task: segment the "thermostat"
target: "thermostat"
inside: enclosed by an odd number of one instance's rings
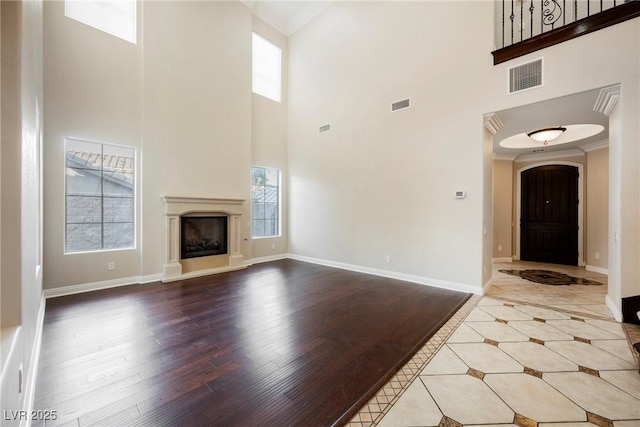
[[[460,199],[465,198],[466,196],[466,192],[461,190],[459,190],[455,192],[455,198]]]

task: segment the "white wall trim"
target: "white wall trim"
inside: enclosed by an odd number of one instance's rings
[[[158,282],[162,281],[162,276],[161,272],[156,274],[148,275],[139,277],[138,284],[145,284],[154,282]]]
[[[503,129],[504,125],[496,113],[492,112],[493,113],[488,113],[484,115],[484,126],[491,134],[495,136],[497,132]]]
[[[501,262],[513,262],[513,257],[499,257],[497,258],[492,258],[492,262],[494,263]]]
[[[608,275],[608,268],[599,267],[588,265],[586,265],[585,268],[588,271],[594,272],[606,275]]]
[[[607,306],[611,312],[617,322],[622,322],[623,318],[622,313],[615,305],[613,301],[610,297],[611,296],[607,295],[605,301]]]
[[[584,218],[585,201],[584,192],[584,181],[585,177],[583,164],[569,161],[555,160],[550,161],[539,162],[517,169],[516,174],[517,181],[516,188],[516,206],[515,229],[516,237],[515,241],[516,249],[513,259],[520,260],[520,254],[521,232],[520,228],[521,210],[521,199],[522,173],[526,170],[542,166],[551,165],[565,165],[577,167],[579,172],[578,183],[578,197],[579,201],[578,206],[578,249],[579,253],[578,260],[578,266],[585,266],[584,251],[584,235],[585,231]]]
[[[332,267],[383,277],[406,281],[450,290],[483,296],[485,291],[484,287],[476,287],[466,284],[435,279],[419,276],[385,270],[334,261],[293,254],[287,255],[291,259]]]
[[[25,398],[24,407],[29,415],[32,412],[34,402],[37,376],[39,369],[39,365],[43,332],[44,320],[45,314],[46,300],[43,292],[41,296],[41,301],[37,316],[35,336],[32,348],[31,358],[29,368],[29,372],[25,374],[28,379],[25,389]],[[22,421],[20,425],[29,427],[31,424],[31,417],[28,416],[27,419]]]
[[[45,299],[69,295],[117,287],[139,284],[141,279],[139,275],[134,277],[130,277],[97,282],[73,285],[62,287],[47,289],[44,290]]]
[[[597,141],[592,143],[585,144],[579,147],[584,151],[588,153],[589,152],[590,152],[602,149],[607,148],[609,147],[609,143],[608,139],[604,139],[606,140]]]
[[[272,255],[254,258],[251,259],[247,261],[244,263],[248,266],[267,262],[276,261],[289,258],[289,254],[285,253],[282,254]]]

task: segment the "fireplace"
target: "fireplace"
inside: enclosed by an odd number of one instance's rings
[[[167,282],[246,268],[241,250],[244,199],[227,199],[162,196],[165,203],[165,251],[162,281]]]
[[[181,216],[181,259],[195,258],[200,257],[227,254],[227,216]]]

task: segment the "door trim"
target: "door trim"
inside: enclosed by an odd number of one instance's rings
[[[528,165],[516,170],[517,185],[516,183],[516,212],[514,224],[515,232],[515,253],[514,260],[520,260],[520,246],[521,232],[520,228],[521,210],[521,187],[522,173],[527,170],[542,166],[553,165],[563,165],[577,167],[579,175],[578,178],[578,228],[578,266],[585,266],[584,253],[584,234],[585,230],[584,223],[584,206],[585,202],[584,197],[584,165],[580,163],[565,161],[552,161],[540,162]]]

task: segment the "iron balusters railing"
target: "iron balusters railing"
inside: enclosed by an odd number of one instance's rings
[[[629,1],[612,0],[501,0],[497,0],[502,19],[501,38],[497,42],[498,49],[503,48],[588,17],[623,4]]]
[[[492,51],[495,65],[523,55],[611,26],[640,16],[640,0],[496,0],[496,35],[495,40],[496,50]]]

